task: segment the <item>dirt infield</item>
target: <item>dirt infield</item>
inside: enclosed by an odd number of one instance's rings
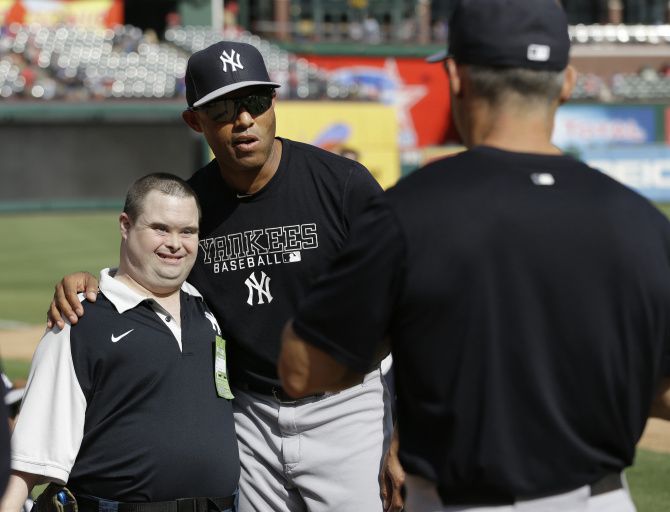
[[[13,359],[30,360],[36,346],[44,332],[45,326],[39,327],[32,327],[8,330],[0,330],[0,353],[4,359]],[[644,434],[639,444],[640,447],[659,452],[670,453],[670,422],[656,419],[650,419]]]
[[[3,359],[12,359],[31,360],[34,350],[45,330],[45,325],[38,327],[31,327],[8,330],[0,330],[0,354]]]

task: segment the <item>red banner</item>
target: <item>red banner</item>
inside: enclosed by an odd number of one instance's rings
[[[399,136],[399,148],[404,150],[442,144],[447,138],[454,139],[451,117],[448,80],[443,66],[439,64],[431,64],[420,58],[402,58],[306,55],[306,60],[329,72],[329,84],[338,88],[346,88],[354,93],[358,99],[377,101],[394,107],[397,115]]]

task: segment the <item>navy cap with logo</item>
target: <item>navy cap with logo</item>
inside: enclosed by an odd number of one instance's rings
[[[570,44],[566,14],[557,0],[458,0],[449,21],[448,49],[426,59],[431,62],[439,62],[451,56],[457,63],[504,68],[521,68],[550,71],[561,71],[568,65]]]
[[[189,107],[198,107],[241,88],[258,85],[265,85],[280,88],[280,84],[271,81],[260,51],[253,45],[241,42],[221,41],[191,55],[188,61],[185,77],[186,93],[187,102]]]

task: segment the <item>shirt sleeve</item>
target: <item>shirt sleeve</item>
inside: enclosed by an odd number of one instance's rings
[[[376,361],[381,350],[388,330],[391,317],[404,280],[404,261],[405,247],[399,224],[381,196],[372,201],[369,207],[354,224],[349,238],[342,251],[299,306],[293,325],[297,334],[306,341],[325,351],[341,363],[360,373],[367,372]]]
[[[357,162],[352,162],[353,164],[347,180],[343,200],[343,208],[345,224],[349,228],[352,226],[356,219],[365,209],[369,204],[371,199],[381,194],[382,188],[369,171],[364,166]]]
[[[15,429],[11,439],[12,449],[11,463],[12,469],[37,475],[63,484],[67,481],[82,442],[86,408],[86,400],[76,376],[71,353],[70,337],[71,327],[67,323],[65,328],[59,331],[55,328],[45,333],[37,348],[33,359],[26,389]]]

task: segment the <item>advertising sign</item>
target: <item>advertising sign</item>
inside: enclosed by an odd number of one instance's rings
[[[398,137],[395,111],[392,107],[373,103],[341,102],[336,104],[320,102],[290,102],[279,101],[275,107],[277,114],[277,136],[311,144],[356,159],[366,166],[381,185],[386,188],[394,184],[400,176],[400,168],[398,147],[396,142]]]
[[[12,23],[29,24],[35,23],[49,26],[66,23],[89,27],[111,27],[124,22],[123,0],[0,0],[0,26]]]
[[[587,147],[611,145],[636,145],[656,142],[656,116],[654,107],[642,106],[621,107],[601,105],[591,105],[587,106],[577,105],[567,105],[559,108],[556,117],[553,140],[554,144],[565,150],[573,150]]]
[[[356,91],[361,100],[375,101],[393,108],[396,114],[396,122],[398,129],[397,143],[401,150],[406,150],[442,144],[450,129],[450,108],[448,80],[443,66],[439,64],[431,64],[420,58],[402,58],[306,55],[306,59],[328,73],[328,84],[337,88]]]
[[[663,144],[632,147],[618,147],[591,149],[581,151],[580,158],[593,167],[602,171],[620,182],[637,191],[651,200],[662,202],[670,202],[670,147]]]

